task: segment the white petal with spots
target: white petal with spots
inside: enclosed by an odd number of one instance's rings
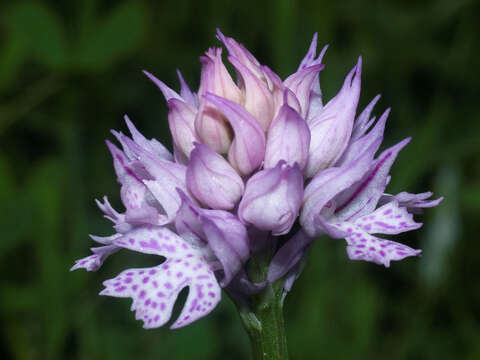
[[[354,222],[358,227],[371,234],[379,233],[384,234],[397,234],[408,231],[417,229],[423,225],[420,223],[416,223],[413,218],[413,215],[409,213],[405,207],[399,207],[398,202],[390,202],[374,211],[370,214],[357,219]]]
[[[221,296],[221,290],[213,272],[201,254],[173,232],[165,228],[157,227],[143,227],[130,232],[123,237],[115,241],[116,245],[135,251],[162,256],[168,259],[157,267],[142,269],[127,269],[114,278],[104,282],[105,289],[99,294],[117,297],[131,297],[133,301],[131,310],[136,312],[136,318],[144,321],[144,328],[157,328],[169,321],[178,295],[183,288],[189,287],[189,295],[180,316],[170,328],[176,328],[185,326],[208,314],[219,303]]]

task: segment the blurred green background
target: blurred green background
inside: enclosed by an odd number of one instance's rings
[[[139,71],[147,69],[178,90],[175,69],[180,68],[188,82],[197,88],[200,68],[198,58],[209,46],[220,46],[214,35],[216,26],[246,45],[259,59],[284,77],[294,70],[306,51],[314,31],[318,31],[320,44],[330,43],[321,80],[327,99],[334,95],[359,54],[364,58],[361,108],[379,92],[383,95],[375,114],[392,105],[384,147],[411,135],[414,141],[401,153],[393,171],[389,192],[432,190],[447,197],[440,207],[426,212],[422,230],[397,237],[407,244],[424,249],[423,257],[392,264],[390,270],[368,263],[347,261],[344,242],[324,239],[316,242],[306,269],[285,302],[291,359],[480,359],[480,245],[477,233],[480,207],[479,34],[480,2],[464,0],[414,1],[253,1],[94,1],[0,1],[0,359],[248,359],[248,342],[231,302],[226,297],[212,315],[182,330],[144,330],[129,311],[130,301],[97,296],[103,282],[127,267],[155,264],[155,259],[125,252],[113,256],[98,273],[68,272],[74,260],[89,254],[88,248],[94,245],[87,234],[108,235],[113,230],[92,201],[107,194],[116,208],[120,208],[119,190],[105,142],[111,128],[126,131],[121,115],[128,113],[143,133],[170,145],[165,103],[160,92]]]

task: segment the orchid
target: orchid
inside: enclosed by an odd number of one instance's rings
[[[222,287],[238,306],[259,358],[286,358],[285,342],[264,339],[262,322],[275,321],[278,333],[282,332],[280,318],[261,312],[255,304],[274,301],[273,312],[281,310],[284,297],[300,274],[310,247],[316,239],[323,235],[346,241],[346,255],[352,260],[364,260],[389,267],[391,262],[418,255],[422,251],[373,234],[393,235],[420,228],[411,215],[439,204],[442,199],[430,200],[432,193],[391,195],[385,192],[390,178],[390,170],[400,151],[411,139],[406,139],[376,155],[382,142],[389,109],[377,120],[371,115],[379,95],[357,116],[361,84],[362,57],[347,75],[338,93],[326,103],[320,90],[319,77],[326,45],[317,56],[317,33],[296,72],[284,80],[258,61],[243,45],[217,31],[217,36],[228,51],[228,60],[237,71],[237,80],[233,79],[223,62],[221,48],[210,48],[201,59],[202,67],[198,92],[192,92],[178,71],[181,88],[179,94],[148,72],[144,72],[162,92],[169,107],[168,122],[173,140],[173,154],[155,139],[146,139],[128,117],[124,117],[131,136],[112,130],[122,149],[108,141],[125,211],[121,213],[113,208],[106,197],[97,203],[106,218],[113,222],[114,234],[106,237],[90,236],[103,246],[92,248],[93,254],[76,262],[72,269],[97,270],[110,255],[122,250],[159,255],[158,267],[139,269],[125,269],[115,278],[105,281],[101,295],[132,298],[136,318],[143,320],[144,328],[157,328],[169,322],[173,307],[181,290],[188,286],[189,293],[180,315],[170,328],[183,327],[209,314],[220,301]]]

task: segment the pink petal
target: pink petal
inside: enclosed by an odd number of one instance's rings
[[[180,93],[181,97],[185,100],[185,102],[195,108],[199,107],[198,106],[198,98],[196,94],[192,93],[188,85],[185,81],[180,71],[180,70],[177,69],[177,75],[179,79],[181,85],[181,89]]]
[[[303,197],[303,177],[300,169],[297,164],[292,167],[285,164],[285,161],[280,161],[275,168],[262,170],[251,177],[248,181],[246,185],[245,193],[239,206],[238,216],[243,222],[252,224],[260,230],[272,231],[272,235],[282,235],[288,233],[296,220]]]
[[[360,57],[358,63],[347,76],[343,86],[339,93],[331,100],[327,104],[318,114],[315,118],[309,120],[311,135],[309,158],[306,169],[306,173],[307,177],[312,177],[319,171],[328,167],[335,163],[341,156],[348,144],[351,134],[356,109],[358,102],[360,92],[361,76],[361,59]]]
[[[244,189],[244,185],[243,181],[237,173],[227,161],[220,155],[205,145],[197,143],[194,150],[192,151],[186,174],[187,183],[187,187],[199,202],[213,209],[228,210],[233,209],[242,196]]]
[[[358,183],[337,196],[336,201],[338,206],[336,212],[337,218],[341,220],[349,220],[357,218],[370,213],[376,208],[378,202],[384,191],[387,184],[387,178],[391,167],[400,151],[411,139],[409,137],[381,153],[379,157],[371,165],[369,170]]]
[[[195,125],[194,123],[196,115],[195,109],[188,104],[177,99],[170,99],[168,102],[169,108],[168,119],[170,131],[174,142],[178,149],[188,158],[194,147],[194,142],[199,142],[195,129]]]
[[[264,168],[274,168],[280,160],[284,160],[288,165],[292,165],[297,162],[302,171],[307,163],[310,140],[310,132],[308,126],[303,118],[292,108],[285,103],[281,108],[279,113],[271,125],[267,134],[267,138]]]
[[[182,101],[184,100],[180,95],[170,88],[167,85],[157,78],[152,74],[145,70],[143,70],[143,73],[160,89],[164,96],[167,102],[171,99],[174,98]]]
[[[284,81],[284,85],[290,89],[294,93],[296,97],[299,101],[301,106],[301,117],[306,118],[309,109],[311,91],[315,80],[318,80],[318,73],[324,68],[324,64],[317,64],[302,69],[291,75]]]
[[[220,109],[225,115],[232,126],[235,134],[234,139],[228,153],[228,158],[233,167],[243,176],[247,176],[260,166],[264,158],[266,141],[264,131],[258,122],[241,106],[235,103],[212,94],[206,94],[205,98]]]
[[[383,135],[387,118],[390,112],[390,109],[387,109],[382,115],[378,121],[375,126],[368,134],[361,137],[353,141],[351,141],[344,153],[337,163],[336,166],[342,165],[354,160],[360,154],[363,149],[368,148],[372,144],[380,139],[380,141],[383,140]],[[375,152],[379,149],[377,148]],[[378,145],[380,146],[380,142]]]
[[[242,83],[245,93],[244,107],[262,126],[263,130],[267,130],[274,116],[274,99],[266,83],[259,78],[236,58],[230,56],[229,60],[237,70],[242,79]]]
[[[374,154],[373,151],[379,144],[372,144],[358,159],[345,166],[336,168],[329,168],[317,174],[305,188],[303,208],[300,217],[300,222],[303,228],[309,236],[314,237],[320,235],[323,230],[319,228],[316,222],[316,218],[321,212],[330,200],[343,191],[344,191],[360,180],[369,169]]]

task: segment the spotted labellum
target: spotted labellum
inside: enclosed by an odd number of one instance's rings
[[[357,115],[361,84],[362,59],[360,58],[346,76],[337,94],[328,101],[323,98],[319,82],[326,46],[317,54],[317,34],[313,38],[307,53],[296,71],[284,80],[258,61],[243,45],[217,31],[217,37],[229,53],[226,57],[237,73],[235,79],[225,67],[221,48],[211,48],[200,58],[202,67],[198,92],[192,92],[178,71],[181,88],[179,94],[147,71],[143,72],[162,92],[169,108],[168,123],[173,139],[173,154],[157,140],[144,137],[127,116],[125,120],[130,135],[112,131],[120,146],[107,141],[120,187],[120,196],[125,209],[122,213],[114,209],[106,197],[96,205],[113,224],[114,234],[106,237],[91,236],[100,246],[93,248],[90,256],[76,261],[72,269],[97,270],[110,255],[125,250],[158,256],[158,265],[150,268],[127,269],[105,283],[101,295],[132,298],[132,309],[147,328],[157,328],[169,322],[179,293],[185,288],[189,289],[185,304],[170,328],[183,327],[210,313],[220,301],[222,287],[229,294],[245,298],[280,280],[286,294],[301,271],[300,265],[314,240],[324,235],[346,241],[346,254],[349,259],[367,261],[389,267],[392,262],[419,255],[422,251],[378,236],[396,234],[420,228],[412,215],[439,204],[442,199],[430,200],[431,193],[412,194],[404,192],[394,195],[386,193],[391,168],[400,151],[411,139],[406,139],[378,154],[389,110],[377,119],[371,115],[379,95]],[[270,251],[268,273],[263,281],[252,281],[246,264],[266,249]]]

